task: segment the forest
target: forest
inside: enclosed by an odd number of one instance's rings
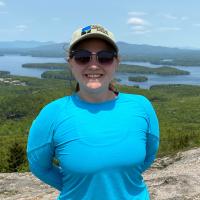
[[[24,172],[28,171],[28,165],[26,157],[26,145],[30,127],[34,118],[35,118],[43,106],[55,99],[71,94],[74,90],[75,81],[69,79],[68,81],[55,78],[54,76],[42,79],[4,74],[1,79],[7,78],[7,82],[0,81],[0,139],[0,172],[12,172],[16,171],[20,172]],[[131,86],[120,85],[119,83],[115,82],[116,86],[120,92],[139,94],[146,96],[152,103],[157,113],[160,125],[160,146],[158,156],[161,157],[167,155],[175,154],[176,152],[200,146],[200,136],[199,132],[200,128],[200,111],[199,107],[200,97],[200,86],[180,85],[162,85],[152,86],[149,90]],[[13,83],[18,82],[18,85],[14,85]]]

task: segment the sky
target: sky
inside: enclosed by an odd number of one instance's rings
[[[116,41],[121,41],[133,44],[147,44],[157,46],[161,46],[185,48],[196,48],[200,49],[200,0],[114,0],[69,0],[0,0],[0,41],[8,41],[23,40],[28,41],[33,40],[40,41],[69,42],[71,37],[72,32],[78,28],[93,24],[101,24],[115,34]]]

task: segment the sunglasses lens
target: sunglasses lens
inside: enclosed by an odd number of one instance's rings
[[[77,63],[81,65],[85,65],[86,64],[90,61],[91,53],[86,51],[78,51],[74,53],[74,58]]]
[[[89,63],[91,59],[92,55],[93,54],[89,51],[85,50],[76,50],[78,51],[74,51],[72,56],[73,56],[75,60],[77,63],[77,64],[81,65],[85,65]],[[116,56],[115,52],[104,50],[102,51],[100,51],[96,53],[96,57],[98,60],[99,64],[103,65],[107,65],[112,64],[114,57],[116,57]]]
[[[98,52],[97,56],[98,58],[98,62],[103,65],[107,65],[112,64],[114,57],[114,52],[110,51],[100,51],[101,52]]]

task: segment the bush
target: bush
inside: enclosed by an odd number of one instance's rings
[[[8,160],[7,158],[8,166],[8,171],[11,172],[15,172],[19,171],[19,170],[25,162],[26,160],[26,151],[24,147],[17,141],[15,141],[10,147],[8,151]]]

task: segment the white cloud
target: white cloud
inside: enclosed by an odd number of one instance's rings
[[[149,24],[147,22],[141,18],[136,17],[132,17],[128,19],[127,23],[131,25],[141,26]]]
[[[0,1],[0,7],[3,6],[5,6],[5,3],[2,1]]]
[[[157,31],[163,31],[161,32],[170,31],[179,31],[182,29],[178,27],[161,27],[157,29],[159,30]]]
[[[127,20],[127,24],[129,24],[131,29],[131,32],[134,34],[145,34],[149,32],[151,32],[148,27],[149,27],[150,23],[143,19],[139,17],[131,17]],[[134,14],[136,14],[135,12]]]
[[[16,26],[17,30],[22,32],[26,30],[27,30],[28,27],[25,25],[18,25]]]
[[[172,14],[161,14],[159,15],[167,19],[172,20],[179,20],[184,21],[189,19],[189,17],[187,16],[176,16]]]
[[[131,11],[133,12],[128,12],[128,15],[135,16],[144,16],[148,14],[144,12]]]
[[[175,20],[179,19],[178,18],[177,16],[170,14],[164,14],[163,16],[168,19]]]

